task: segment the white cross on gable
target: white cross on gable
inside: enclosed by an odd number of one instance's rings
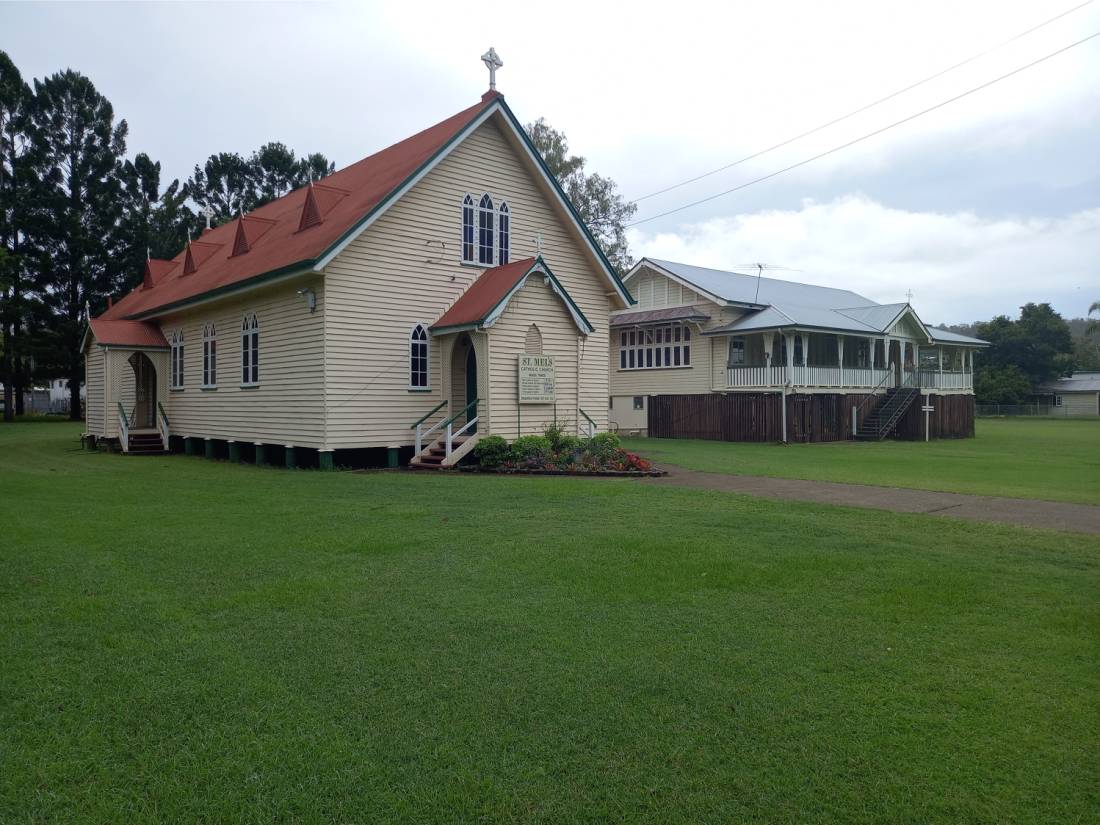
[[[490,90],[496,90],[496,82],[495,80],[496,70],[502,67],[503,63],[493,47],[490,48],[481,58],[482,61],[489,70],[490,74]]]
[[[211,220],[216,214],[215,210],[207,204],[200,212],[205,218],[207,230],[211,229]]]

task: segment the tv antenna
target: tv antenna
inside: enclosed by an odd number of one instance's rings
[[[754,303],[758,303],[761,279],[763,271],[782,271],[797,272],[802,271],[779,265],[770,264],[762,262],[750,262],[752,263],[735,264],[735,268],[744,268],[755,267],[758,271],[756,289],[756,293],[754,299]]]

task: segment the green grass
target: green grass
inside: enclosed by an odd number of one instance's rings
[[[651,458],[659,465],[663,462],[709,472],[820,480],[1094,504],[1100,504],[1100,420],[977,419],[977,438],[923,442],[898,441],[779,445],[667,439],[623,439],[627,447]]]
[[[73,425],[0,427],[0,822],[464,822],[1093,823],[1100,814],[1096,768],[1100,761],[1100,543],[1091,537],[644,486],[630,480],[286,472],[181,457],[137,458],[78,452]]]

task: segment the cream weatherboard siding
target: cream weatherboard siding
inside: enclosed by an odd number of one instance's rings
[[[727,367],[729,340],[728,336],[705,336],[699,333],[731,322],[744,315],[744,310],[720,305],[658,272],[643,267],[626,284],[638,300],[638,305],[626,311],[695,306],[703,309],[711,318],[701,324],[692,323],[691,367],[636,369],[620,369],[620,356],[622,328],[613,329],[609,349],[610,397],[610,420],[622,431],[644,431],[647,426],[647,400],[643,400],[643,410],[635,410],[633,403],[635,396],[682,394],[700,394],[724,390],[727,385]],[[745,340],[747,348],[752,346],[751,336]]]
[[[540,276],[532,276],[510,302],[507,309],[488,333],[491,363],[490,408],[493,433],[509,438],[540,433],[555,421],[569,433],[578,434],[579,407],[599,422],[597,413],[606,412],[578,404],[577,391],[578,359],[587,343],[560,300]],[[532,323],[537,324],[542,340],[542,355],[555,357],[556,402],[552,404],[518,405],[518,356],[525,352],[528,333]],[[606,399],[600,398],[600,407],[606,406]]]
[[[250,293],[201,306],[159,320],[167,341],[180,328],[184,334],[184,389],[168,391],[165,405],[173,435],[322,448],[324,443],[324,339],[325,292],[320,276],[312,275]],[[260,381],[257,387],[242,387],[241,342],[242,318],[255,313],[259,323]],[[213,321],[217,332],[217,389],[202,389],[203,326]],[[310,314],[305,297],[296,293],[307,285],[316,291],[317,309]]]
[[[640,310],[687,305],[707,302],[707,300],[691,289],[645,266],[626,284],[637,301],[636,310]]]
[[[85,410],[86,420],[86,431],[93,434],[102,434],[105,430],[105,354],[102,347],[92,342],[88,347],[85,354],[86,374],[85,382],[86,388]]]
[[[1056,415],[1064,415],[1070,417],[1095,417],[1100,415],[1100,409],[1098,409],[1098,392],[1066,392],[1060,394],[1063,406],[1052,408],[1052,413]]]
[[[554,208],[545,185],[537,181],[495,123],[489,120],[475,131],[349,245],[325,269],[328,308],[325,318],[328,447],[337,448],[408,445],[414,440],[410,425],[444,399],[443,358],[450,364],[450,344],[441,348],[444,336],[431,336],[429,392],[409,391],[408,335],[417,322],[428,326],[444,313],[485,268],[461,263],[461,201],[467,192],[477,199],[489,192],[496,206],[507,201],[511,215],[511,261],[535,255],[534,237],[541,232],[543,258],[594,326],[581,356],[580,403],[605,429],[608,380],[606,361],[610,285],[598,269],[577,233]],[[523,344],[522,337],[517,350],[504,349],[491,340],[486,341],[490,361],[498,357],[512,365]],[[483,359],[479,364],[479,379],[490,374]]]

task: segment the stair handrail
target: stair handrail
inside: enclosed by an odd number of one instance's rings
[[[862,400],[856,409],[856,416],[853,422],[853,431],[852,433],[853,439],[856,435],[856,429],[855,422],[858,421],[864,407],[871,399],[875,398],[876,391],[892,377],[894,364],[890,361],[882,379],[871,389],[869,394]]]
[[[430,434],[443,425],[443,421],[439,422],[425,431],[423,428],[424,423],[449,403],[445,399],[425,415],[411,425],[410,429],[415,430],[415,450],[414,455],[419,455],[423,448],[424,437]]]
[[[590,438],[594,437],[598,429],[598,425],[583,409],[578,407],[579,413],[585,418],[588,423],[588,437]]]
[[[478,404],[479,399],[475,398],[456,414],[447,419],[443,423],[446,428],[445,443],[445,457],[449,459],[453,451],[453,438],[460,436],[479,420],[479,416],[470,417],[458,431],[454,431],[453,426],[454,422],[460,417]]]
[[[169,451],[170,425],[168,417],[162,403],[158,400],[157,405],[159,414],[157,418],[157,427],[161,436],[164,451]]]
[[[129,422],[121,401],[117,402],[119,420],[120,442],[123,452],[129,452]]]

